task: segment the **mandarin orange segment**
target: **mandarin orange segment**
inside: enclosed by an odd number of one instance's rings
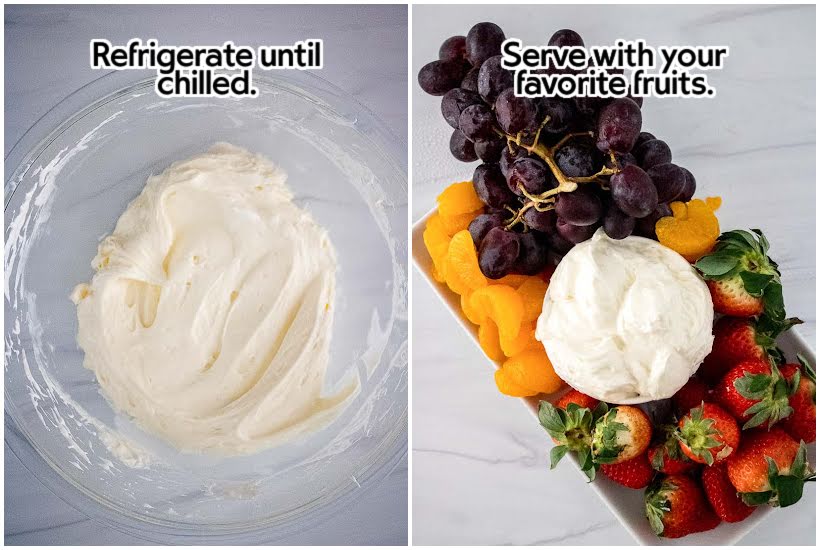
[[[499,284],[509,286],[514,288],[518,288],[522,284],[527,281],[530,277],[525,275],[515,274],[509,274],[499,279],[490,279],[489,282],[491,284]]]
[[[537,395],[538,391],[523,387],[515,383],[504,368],[496,370],[495,375],[495,380],[498,390],[503,394],[513,397],[527,397]]]
[[[512,382],[518,386],[536,391],[538,393],[552,393],[561,388],[563,382],[556,374],[543,348],[532,348],[524,351],[505,361],[502,368],[507,374]]]
[[[450,238],[446,232],[437,213],[429,218],[423,233],[423,240],[434,265],[432,272],[434,279],[440,282],[444,282],[446,274],[446,261]]]
[[[483,311],[473,308],[470,299],[473,293],[466,294],[466,293],[461,296],[460,302],[462,311],[467,319],[473,324],[480,325],[485,322],[487,318]]]
[[[477,253],[469,231],[464,230],[455,234],[450,241],[446,258],[445,278],[450,289],[460,295],[468,294],[475,290],[487,286],[487,280],[481,272],[478,263]]]
[[[672,216],[664,217],[658,220],[656,224],[656,233],[661,244],[679,253],[690,262],[694,262],[712,250],[720,233],[718,220],[714,213],[720,206],[722,200],[718,197],[710,197],[705,200],[694,199],[686,203],[680,202],[671,203]]]
[[[440,216],[441,221],[444,228],[448,235],[452,236],[461,231],[468,229],[469,225],[475,217],[482,213],[482,209],[477,211],[469,212],[452,216]]]
[[[479,326],[478,335],[479,344],[486,355],[493,361],[500,362],[504,360],[505,356],[500,345],[498,330],[494,322],[488,319]]]
[[[472,182],[468,181],[450,184],[437,198],[438,211],[442,216],[451,217],[480,210],[484,205],[475,192]]]
[[[536,320],[540,315],[543,307],[544,297],[547,291],[548,285],[544,280],[537,276],[528,278],[521,286],[517,288],[517,292],[521,295],[524,305],[524,322],[530,322]]]
[[[506,357],[512,357],[526,350],[534,347],[541,346],[540,342],[535,338],[535,328],[533,324],[528,323],[522,325],[517,336],[512,339],[500,339],[500,345],[503,352]]]
[[[524,306],[520,295],[511,287],[504,285],[489,285],[475,291],[470,299],[470,305],[477,311],[483,312],[486,316],[493,320],[498,328],[500,337],[506,340],[512,340],[518,335],[524,315]]]

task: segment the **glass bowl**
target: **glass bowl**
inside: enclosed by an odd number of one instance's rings
[[[5,323],[6,329],[5,388],[6,433],[12,452],[53,492],[82,511],[118,529],[151,540],[253,541],[261,531],[268,540],[301,531],[348,505],[391,471],[407,451],[406,166],[404,147],[375,116],[343,92],[315,75],[293,71],[254,79],[261,95],[256,98],[157,98],[151,78],[134,72],[113,72],[85,86],[54,107],[23,136],[6,159],[5,208]],[[297,204],[307,209],[328,232],[338,254],[337,304],[326,386],[329,392],[355,370],[362,383],[361,391],[339,418],[321,432],[254,455],[228,458],[183,454],[139,429],[128,418],[116,413],[101,394],[93,373],[82,367],[83,354],[76,344],[77,318],[69,295],[75,284],[90,280],[97,241],[113,230],[115,222],[151,174],[159,173],[173,162],[203,151],[222,140],[267,156],[285,169]],[[152,452],[156,458],[148,467],[129,466],[108,451],[105,439],[113,430]]]

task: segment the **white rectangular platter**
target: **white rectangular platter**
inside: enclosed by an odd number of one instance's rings
[[[770,513],[789,513],[789,510],[777,510],[767,507],[760,507],[745,521],[738,523],[722,523],[714,530],[677,539],[658,538],[651,530],[643,512],[643,491],[630,489],[619,485],[599,475],[591,487],[637,542],[644,545],[734,545],[754,529]],[[412,251],[414,264],[456,320],[479,348],[477,327],[468,321],[461,311],[459,297],[445,285],[434,280],[431,273],[432,261],[425,247],[422,236],[428,218],[436,212],[434,208],[412,226]],[[791,360],[799,353],[804,356],[812,366],[816,364],[815,351],[794,331],[789,331],[778,339],[778,344]],[[533,421],[537,422],[538,402],[544,399],[552,401],[560,397],[560,393],[545,397],[522,398],[521,401],[533,415]],[[816,465],[816,447],[813,443],[809,448],[809,457],[812,465]],[[546,449],[554,445],[545,432],[544,443]],[[499,368],[498,364],[485,356],[489,367]],[[585,478],[579,469],[578,483],[585,483]],[[544,452],[546,465],[548,452]]]

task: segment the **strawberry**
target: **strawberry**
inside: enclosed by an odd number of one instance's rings
[[[768,503],[774,506],[786,507],[799,501],[802,496],[804,481],[815,481],[815,476],[807,462],[805,442],[795,442],[783,429],[775,427],[770,430],[756,429],[745,433],[739,449],[727,460],[727,475],[745,503],[752,506]]]
[[[593,410],[597,407],[600,401],[594,398],[580,392],[574,389],[569,389],[571,390],[556,401],[555,406],[565,410],[570,403],[574,403],[582,408],[586,408]]]
[[[770,355],[778,356],[779,352],[775,345],[775,338],[782,332],[794,325],[803,322],[795,318],[785,319],[781,322],[775,322],[769,318],[763,318],[757,321],[727,317],[721,317],[715,324],[713,329],[714,339],[712,350],[698,371],[698,375],[707,381],[712,383],[716,382],[732,367],[737,363],[744,360],[768,360]]]
[[[686,415],[680,419],[678,436],[682,452],[694,462],[710,465],[721,462],[735,451],[740,441],[740,431],[734,418],[722,408],[712,403],[705,403],[693,409]]]
[[[672,396],[672,400],[676,414],[682,416],[692,409],[698,406],[703,402],[708,400],[709,388],[700,378],[694,376]]]
[[[712,295],[713,305],[716,312],[737,317],[755,317],[765,312],[771,318],[777,320],[785,318],[780,277],[777,264],[767,256],[769,243],[761,231],[753,229],[751,233],[743,230],[730,231],[722,234],[711,253],[697,261],[695,265],[706,281]]]
[[[637,407],[627,406],[615,406],[598,419],[594,427],[592,443],[592,449],[593,461],[598,464],[615,464],[629,460],[645,453],[651,441],[652,431],[652,425],[647,415]]]
[[[600,467],[600,472],[610,479],[623,486],[634,489],[638,489],[646,487],[651,481],[654,476],[655,472],[650,464],[646,454],[642,453],[634,458],[626,461],[615,464],[602,464]]]
[[[648,487],[645,493],[645,513],[650,523],[652,530],[659,536],[667,538],[678,538],[694,533],[710,530],[714,528],[719,524],[720,520],[709,505],[700,486],[691,478],[684,474],[675,474],[657,479]]]
[[[743,521],[754,511],[754,507],[749,506],[738,496],[737,491],[730,481],[724,463],[720,463],[704,468],[701,477],[702,485],[707,498],[712,508],[721,520],[729,523]]]
[[[654,469],[666,474],[676,474],[685,472],[693,469],[697,464],[684,455],[680,447],[680,444],[676,436],[676,426],[672,425],[664,425],[655,431],[663,434],[663,439],[649,448],[648,457],[650,463]]]
[[[707,280],[706,283],[712,297],[713,307],[716,312],[737,317],[745,318],[759,316],[763,311],[763,296],[752,296],[745,288],[743,282],[738,276],[726,279],[720,280]]]
[[[593,462],[592,453],[593,427],[598,419],[607,412],[607,407],[605,403],[600,403],[594,410],[584,407],[580,407],[577,403],[571,402],[566,405],[566,409],[557,407],[546,401],[541,401],[539,407],[539,421],[557,445],[551,450],[551,470],[569,452],[575,453],[580,461],[582,471],[586,474],[590,481],[594,480],[598,466]]]
[[[713,394],[714,400],[732,414],[739,422],[743,422],[743,430],[767,424],[769,428],[792,413],[792,408],[789,404],[790,397],[796,389],[796,384],[793,388],[776,367],[767,361],[747,360],[739,363],[726,373],[715,388]]]
[[[798,356],[799,364],[787,364],[779,368],[783,376],[788,381],[791,387],[795,387],[795,392],[789,398],[789,405],[793,410],[792,414],[783,420],[781,424],[782,428],[795,439],[813,443],[816,439],[816,377],[813,369],[803,357]],[[795,384],[795,377],[798,377]]]

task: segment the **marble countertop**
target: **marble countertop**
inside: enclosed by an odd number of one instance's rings
[[[157,38],[161,43],[192,44],[214,44],[229,40],[248,45],[285,44],[313,36],[325,39],[325,63],[320,75],[348,92],[381,117],[403,142],[407,133],[406,75],[407,71],[407,6],[246,6],[238,7],[216,6],[185,7],[177,6],[41,6],[37,7],[7,6],[5,10],[5,154],[38,118],[69,93],[103,74],[88,67],[88,43],[91,38],[107,38],[114,43],[124,43],[132,37]],[[54,495],[34,477],[5,445],[5,544],[12,545],[106,545],[146,544],[141,540],[99,524]],[[407,540],[407,466],[406,459],[379,485],[343,513],[310,530],[283,539],[262,535],[260,542],[315,545],[338,544],[405,544]],[[20,437],[7,429],[5,437]]]
[[[720,194],[724,202],[719,214],[722,227],[761,227],[772,242],[772,254],[782,269],[787,310],[806,322],[795,329],[814,347],[816,335],[815,148],[815,8],[811,6],[502,6],[413,6],[412,74],[437,55],[438,44],[451,35],[463,34],[477,21],[493,21],[526,43],[544,43],[555,29],[574,27],[589,43],[608,44],[619,38],[644,38],[652,45],[691,44],[730,45],[731,53],[724,70],[708,75],[718,94],[714,99],[646,99],[643,110],[646,129],[668,141],[676,161],[690,169],[698,179],[698,196]],[[418,544],[501,544],[624,545],[635,542],[566,460],[550,473],[544,432],[518,400],[500,395],[495,389],[490,366],[421,277],[415,270],[412,276],[413,346],[412,443],[413,461],[413,543]],[[449,182],[470,180],[475,164],[463,164],[450,157],[447,145],[451,130],[440,116],[439,99],[425,95],[416,84],[413,88],[413,184],[412,219],[420,219],[434,204],[435,197]],[[802,501],[789,510],[778,510],[741,543],[754,545],[815,544],[816,491],[811,483]]]

